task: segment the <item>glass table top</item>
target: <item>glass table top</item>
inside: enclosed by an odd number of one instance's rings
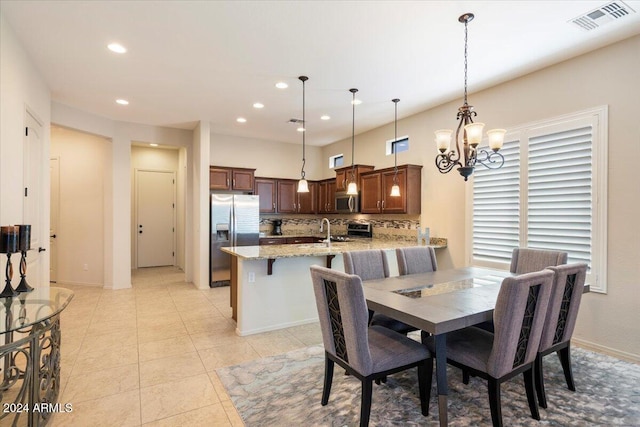
[[[421,298],[441,294],[448,293],[470,288],[491,285],[500,285],[504,277],[488,275],[488,276],[470,278],[466,279],[422,286],[409,289],[404,289],[392,291],[392,292],[411,298]]]
[[[26,293],[20,293],[18,296],[6,298],[0,298],[0,334],[23,329],[50,318],[60,313],[67,306],[74,296],[74,292],[65,288],[49,287],[42,287]]]

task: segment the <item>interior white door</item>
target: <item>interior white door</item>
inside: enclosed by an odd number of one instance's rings
[[[40,253],[45,250],[43,236],[46,231],[47,227],[43,213],[44,180],[43,173],[45,166],[43,153],[42,126],[27,110],[25,116],[25,127],[23,151],[23,180],[24,184],[23,213],[23,224],[31,224],[31,248],[27,253],[27,279],[29,284],[34,287],[40,287],[46,279],[42,266]]]
[[[136,170],[137,194],[137,221],[136,225],[137,247],[137,267],[148,267],[174,265],[175,253],[174,244],[175,224],[174,220],[175,204],[175,173],[171,172]]]
[[[50,282],[57,282],[57,269],[58,261],[57,238],[59,218],[59,158],[50,158],[50,230],[49,234],[50,244],[49,248],[50,266]]]

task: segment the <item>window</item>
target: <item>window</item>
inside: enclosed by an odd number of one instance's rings
[[[335,168],[343,166],[344,161],[344,157],[343,154],[338,154],[340,155],[330,156],[329,161],[329,168]]]
[[[507,133],[501,154],[506,158],[502,169],[490,170],[479,165],[474,172],[471,215],[471,264],[497,267],[508,267],[513,248],[526,247],[568,251],[568,262],[586,262],[589,266],[588,282],[593,291],[606,292],[606,187],[607,165],[607,109],[604,107],[522,127]]]
[[[392,155],[397,152],[397,153],[409,150],[409,136],[404,136],[398,138],[394,140],[394,139],[386,141],[386,155]]]

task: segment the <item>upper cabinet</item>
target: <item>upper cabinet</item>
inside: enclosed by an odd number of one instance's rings
[[[355,179],[356,182],[359,182],[360,176],[363,172],[372,171],[374,170],[374,166],[366,165],[357,165],[343,167],[335,169],[336,177],[336,192],[341,192],[347,190],[347,185],[351,178],[351,172],[352,168],[354,169]]]
[[[420,214],[421,206],[421,172],[422,166],[414,165],[403,165],[398,167],[397,181],[400,189],[400,196],[394,197],[390,196],[391,188],[393,185],[395,172],[394,168],[389,168],[363,173],[360,177],[360,193],[361,213]]]
[[[336,179],[329,179],[322,181],[318,182],[318,213],[335,213],[335,209]]]
[[[259,199],[259,213],[277,213],[277,208],[276,204],[277,196],[277,191],[276,182],[277,180],[269,178],[255,178],[255,194],[260,196]]]
[[[255,194],[260,195],[260,213],[317,213],[318,193],[318,183],[309,181],[309,193],[297,193],[297,180],[266,178],[255,178]]]
[[[232,191],[254,192],[254,175],[255,169],[222,167],[216,166],[210,166],[210,190]]]

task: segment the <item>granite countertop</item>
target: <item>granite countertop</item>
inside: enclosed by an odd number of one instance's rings
[[[399,248],[418,246],[416,242],[397,240],[375,239],[354,239],[353,241],[347,242],[331,242],[329,246],[324,243],[294,244],[253,246],[241,246],[220,248],[221,250],[237,257],[250,260],[285,258],[312,256],[320,256],[337,255],[349,251],[376,249],[388,250]],[[440,244],[431,244],[435,249],[446,247],[446,240]]]

